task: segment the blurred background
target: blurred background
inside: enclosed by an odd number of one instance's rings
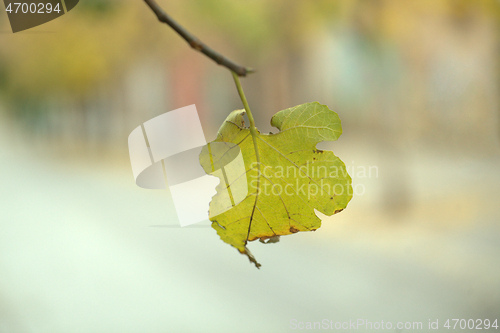
[[[271,132],[270,117],[279,110],[316,100],[339,113],[344,133],[337,142],[320,144],[320,148],[330,149],[346,163],[357,192],[345,212],[324,219],[320,230],[282,238],[279,244],[250,243],[249,248],[264,266],[259,271],[234,249],[221,241],[207,221],[189,228],[179,228],[168,191],[145,190],[135,186],[128,157],[127,136],[136,127],[161,113],[192,104],[197,105],[207,141],[212,141],[229,111],[242,108],[230,72],[193,50],[167,26],[160,23],[142,0],[83,0],[70,13],[41,26],[13,34],[3,7],[0,21],[0,332],[289,332],[292,322],[368,320],[374,322],[422,322],[425,331],[429,321],[439,320],[440,329],[447,319],[500,319],[500,87],[500,1],[494,0],[217,0],[157,1],[167,12],[207,44],[239,63],[259,71],[241,80],[260,131]]]

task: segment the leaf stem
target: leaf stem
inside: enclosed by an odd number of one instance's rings
[[[260,159],[259,152],[257,144],[257,139],[258,131],[255,125],[255,122],[248,103],[240,82],[239,77],[236,73],[232,71],[232,73],[239,95],[241,100],[243,104],[249,120],[250,124],[249,128],[251,133],[254,144],[259,171],[260,176]]]
[[[233,71],[231,71],[238,91],[241,100],[243,104],[248,117],[250,122],[250,130],[252,127],[256,130],[254,119],[249,106],[245,95],[240,82],[238,74]]]

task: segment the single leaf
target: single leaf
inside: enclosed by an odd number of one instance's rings
[[[351,179],[343,162],[330,151],[319,150],[315,146],[321,141],[336,141],[342,132],[341,123],[337,114],[324,105],[315,102],[301,105],[278,112],[271,118],[271,125],[279,129],[278,133],[262,134],[256,130],[254,137],[249,129],[244,127],[244,110],[233,111],[222,125],[214,142],[226,142],[228,148],[214,152],[206,146],[200,154],[200,163],[208,174],[224,165],[227,172],[235,172],[223,162],[234,147],[238,146],[243,156],[244,166],[239,175],[230,181],[226,178],[217,176],[222,180],[216,188],[217,192],[210,204],[209,217],[214,228],[223,241],[235,247],[259,268],[260,266],[246,246],[248,242],[258,239],[262,242],[273,243],[279,241],[279,236],[291,234],[301,231],[313,231],[321,227],[321,220],[315,215],[315,209],[326,215],[330,216],[345,209],[352,196]],[[237,185],[242,176],[246,187],[244,199],[235,203],[231,196],[232,191],[242,192]],[[257,164],[257,152],[261,162]]]

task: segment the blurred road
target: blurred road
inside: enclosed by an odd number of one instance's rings
[[[177,224],[166,192],[136,188],[127,158],[88,157],[60,158],[44,149],[31,150],[30,146],[3,127],[0,132],[0,332],[292,332],[291,321],[312,322],[326,319],[340,322],[361,319],[376,322],[422,322],[425,332],[429,321],[438,319],[441,327],[446,318],[471,319],[500,319],[500,233],[498,201],[500,191],[499,158],[469,160],[415,152],[411,157],[408,169],[411,204],[402,211],[384,209],[380,199],[394,169],[379,167],[379,178],[354,179],[366,188],[364,195],[355,197],[346,210],[332,218],[326,218],[322,227],[316,232],[283,237],[280,243],[268,245],[253,242],[249,247],[263,265],[259,271],[232,248],[222,242],[211,228],[150,227],[156,225]],[[335,144],[337,154],[349,165],[351,160],[366,166],[390,160],[390,156],[366,156],[368,138],[361,149],[342,143]],[[357,331],[371,331],[361,327]]]

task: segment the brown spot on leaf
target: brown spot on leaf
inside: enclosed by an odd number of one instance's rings
[[[290,232],[295,233],[299,232],[299,230],[295,228],[293,226],[289,228]]]
[[[338,210],[337,210],[333,213],[336,214],[344,210],[345,209],[340,209]]]

